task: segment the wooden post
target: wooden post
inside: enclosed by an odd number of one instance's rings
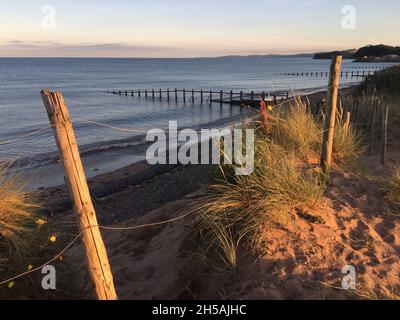
[[[345,120],[344,127],[346,131],[350,128],[351,114],[351,112],[350,111],[346,111],[345,118]]]
[[[222,106],[223,102],[223,90],[221,90],[220,93],[220,103]]]
[[[186,89],[183,89],[183,101],[186,102]]]
[[[386,164],[387,160],[387,153],[388,133],[388,117],[389,109],[387,104],[383,109],[382,122],[382,143],[381,160],[381,164],[384,165]]]
[[[167,100],[170,101],[170,90],[171,89],[167,88]]]
[[[152,99],[156,98],[155,97],[155,92],[153,88],[152,90]]]
[[[138,96],[140,99],[141,95],[141,91],[142,90],[138,89]]]
[[[176,87],[174,91],[175,91],[175,101],[178,102],[178,91]]]
[[[330,69],[330,75],[327,93],[327,102],[326,119],[324,125],[324,130],[322,150],[321,161],[321,166],[325,174],[329,173],[331,164],[332,156],[332,152],[334,136],[337,107],[340,76],[340,72],[342,61],[342,55],[337,55],[332,58]]]
[[[240,104],[242,104],[243,100],[243,91],[240,91]]]
[[[212,91],[211,89],[209,94],[210,94],[209,100],[210,99],[209,103],[211,107],[212,103],[212,97],[213,99],[212,95]]]
[[[145,98],[148,98],[148,91],[149,90],[145,89]]]
[[[65,176],[65,181],[69,191],[82,235],[83,244],[85,249],[89,272],[93,281],[96,293],[99,300],[117,300],[117,295],[114,286],[112,274],[107,255],[106,249],[103,242],[91,198],[73,129],[68,110],[61,93],[44,90],[41,93],[43,101],[47,111],[50,122],[53,127],[54,134]]]
[[[161,101],[162,97],[162,89],[160,89],[159,92],[159,98]]]
[[[201,102],[202,104],[204,100],[203,95],[203,90],[201,89],[200,94],[201,98]]]
[[[195,100],[194,95],[194,89],[192,89],[192,103],[194,103],[194,98]]]
[[[254,93],[252,90],[251,95],[251,103],[255,102],[254,101]]]
[[[234,104],[233,103],[233,92],[231,89],[230,94],[230,105]]]

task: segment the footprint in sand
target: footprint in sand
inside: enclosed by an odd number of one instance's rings
[[[396,226],[393,222],[389,221],[384,221],[376,225],[375,230],[379,235],[382,239],[384,241],[390,244],[395,244],[396,240],[396,238],[393,232]]]

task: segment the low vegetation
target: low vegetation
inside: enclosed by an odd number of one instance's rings
[[[319,172],[319,159],[322,147],[322,122],[313,116],[308,105],[298,99],[293,102],[270,111],[268,117],[268,124],[256,122],[251,125],[256,129],[255,162],[255,172],[249,176],[235,176],[230,166],[220,167],[214,184],[210,186],[208,198],[201,207],[200,231],[204,246],[210,254],[233,270],[237,269],[238,250],[242,244],[246,246],[254,253],[260,254],[268,250],[263,240],[264,231],[272,224],[283,228],[288,224],[293,222],[296,214],[306,215],[321,203],[325,189],[325,182]],[[355,163],[362,153],[362,144],[359,134],[352,126],[344,124],[339,115],[334,146],[334,160],[340,165]]]
[[[36,233],[35,213],[39,207],[29,198],[28,194],[22,191],[15,177],[6,176],[6,166],[0,166],[0,271],[3,271],[5,267],[14,261],[19,261],[34,251],[37,243]]]
[[[393,170],[392,175],[387,184],[386,191],[387,192],[386,199],[393,207],[394,210],[396,214],[400,214],[400,165],[396,164],[393,168]]]

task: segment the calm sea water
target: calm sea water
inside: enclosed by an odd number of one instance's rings
[[[167,128],[169,120],[177,120],[180,127],[189,127],[213,122],[236,115],[241,112],[239,107],[220,106],[216,104],[212,107],[198,103],[170,102],[105,94],[106,90],[121,89],[174,88],[226,90],[263,91],[322,88],[326,86],[327,78],[316,78],[276,76],[277,73],[294,72],[320,72],[329,70],[329,61],[314,60],[307,58],[270,57],[266,58],[175,59],[18,59],[8,58],[0,59],[0,160],[9,159],[26,159],[28,163],[36,164],[53,159],[56,149],[51,129],[26,139],[2,145],[1,141],[23,135],[49,125],[46,113],[40,95],[40,89],[47,88],[62,91],[70,110],[79,144],[82,150],[88,149],[106,148],[139,134],[132,132],[124,132],[79,122],[79,120],[91,120],[125,128]],[[355,64],[346,60],[344,68],[350,70]],[[358,79],[348,79],[343,82],[354,82]]]

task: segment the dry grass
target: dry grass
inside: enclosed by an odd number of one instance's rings
[[[0,271],[8,264],[13,261],[21,259],[34,250],[36,246],[36,237],[35,212],[39,207],[29,198],[28,194],[22,191],[15,177],[7,177],[6,172],[7,168],[0,165]]]
[[[386,188],[386,200],[393,206],[395,213],[400,214],[400,165],[395,165],[393,169],[392,175],[387,184],[385,190]]]
[[[361,157],[364,153],[366,149],[360,132],[355,129],[351,124],[347,127],[342,117],[338,117],[336,124],[335,131],[333,147],[333,159],[340,169],[340,167],[347,170],[355,168],[358,164]]]
[[[272,225],[283,227],[294,220],[294,212],[306,212],[316,207],[323,199],[325,184],[315,165],[315,159],[319,159],[322,148],[322,124],[309,112],[310,108],[298,98],[296,101],[270,111],[261,123],[255,122],[249,125],[256,130],[254,173],[248,176],[235,176],[232,166],[219,167],[215,183],[209,187],[209,195],[200,208],[200,232],[204,250],[208,254],[212,254],[219,262],[214,261],[215,265],[225,265],[235,272],[238,264],[238,249],[243,241],[252,251],[258,253],[268,251],[263,240],[265,229]],[[356,163],[363,150],[360,136],[352,126],[345,126],[342,122],[342,117],[338,117],[334,147],[334,159],[338,166],[343,166]]]
[[[273,110],[271,116],[271,132],[269,136],[271,142],[280,146],[290,153],[295,154],[305,160],[309,157],[317,154],[320,152],[322,143],[322,129],[309,111],[309,106],[299,98],[294,101],[280,108]]]
[[[273,224],[284,226],[292,221],[294,210],[303,211],[315,207],[323,197],[325,184],[320,181],[317,171],[311,165],[307,165],[303,160],[311,155],[315,155],[320,145],[320,130],[317,124],[301,102],[297,101],[292,107],[284,108],[273,112],[270,118],[271,124],[268,136],[262,128],[256,129],[255,154],[255,169],[252,175],[246,176],[234,176],[232,166],[220,167],[214,184],[209,187],[209,195],[200,208],[201,215],[200,226],[202,241],[208,252],[212,249],[217,259],[235,272],[237,266],[238,252],[241,242],[245,242],[253,252],[264,252],[262,237],[263,231],[268,225]],[[252,125],[257,128],[258,123]]]

